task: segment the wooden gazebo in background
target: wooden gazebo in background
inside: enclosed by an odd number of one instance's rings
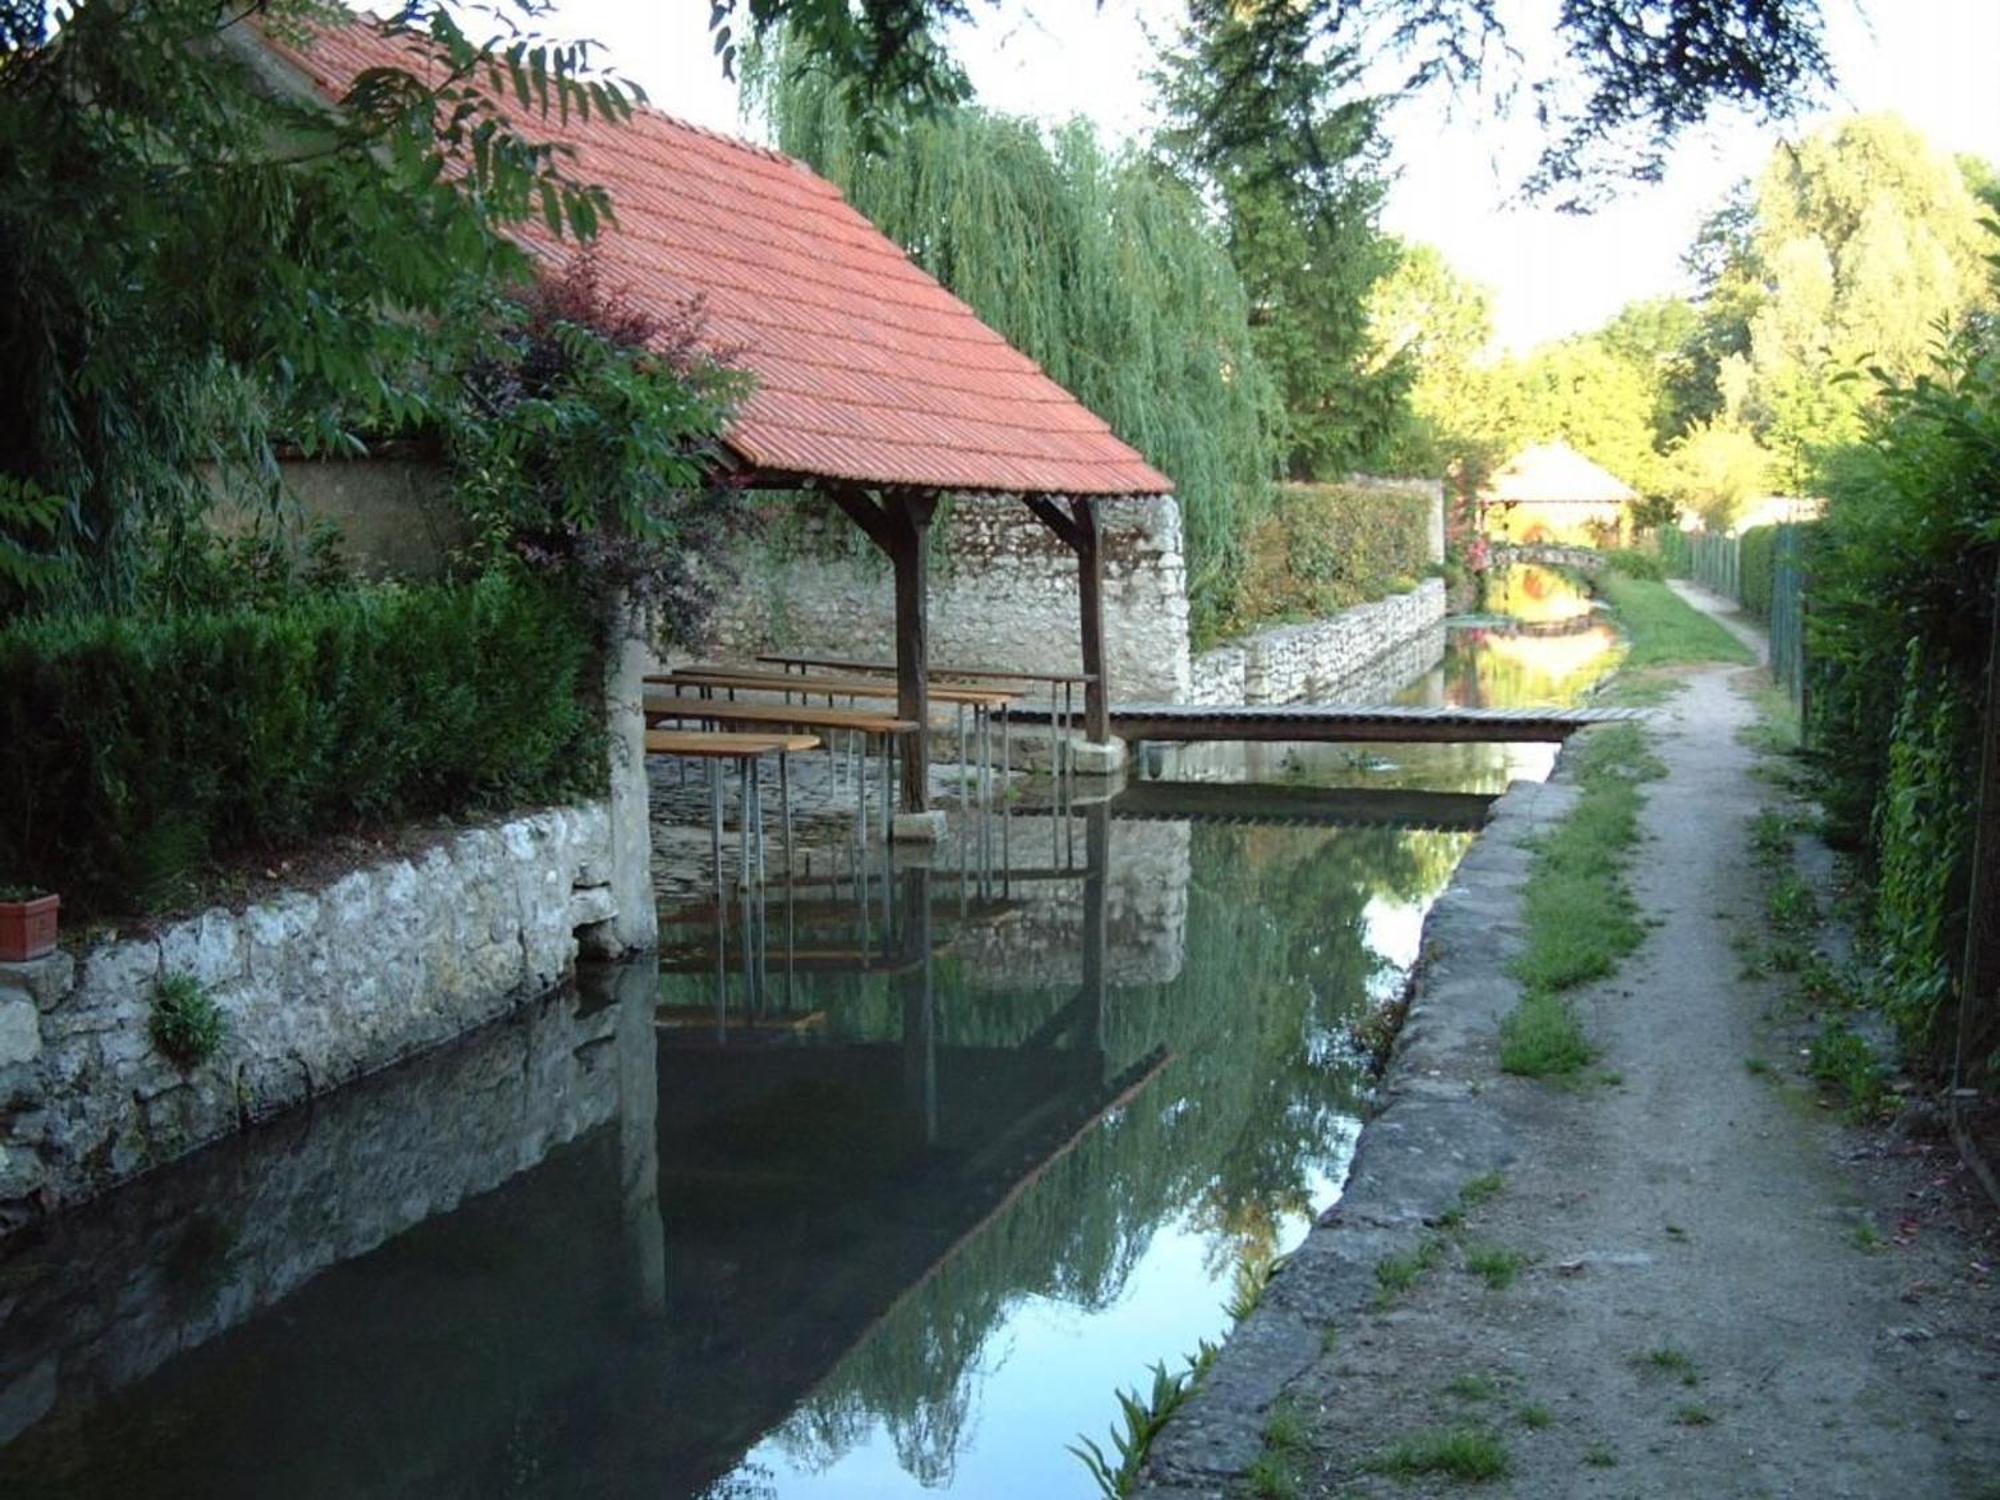
[[[823,491],[894,564],[899,717],[927,723],[927,540],[938,498],[953,493],[1019,498],[1077,556],[1086,736],[1099,744],[1108,738],[1102,591],[1104,563],[1095,500],[1167,494],[1173,485],[844,201],[837,189],[791,158],[641,109],[627,124],[536,118],[527,133],[574,147],[573,172],[609,191],[617,218],[596,244],[606,278],[641,308],[670,323],[698,298],[712,345],[756,379],[726,439],[729,461],[744,483],[760,488]],[[338,99],[363,69],[392,64],[420,73],[440,65],[363,23],[321,29],[309,49],[276,48],[325,98]],[[928,805],[928,744],[919,733],[903,738],[904,808],[918,812]],[[561,255],[566,249],[530,227],[521,238],[541,256]]]

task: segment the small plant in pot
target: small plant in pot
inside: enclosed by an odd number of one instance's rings
[[[0,885],[0,962],[20,962],[40,958],[54,949],[56,942],[60,896],[33,886]]]

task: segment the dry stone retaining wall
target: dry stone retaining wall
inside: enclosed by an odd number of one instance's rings
[[[584,942],[610,930],[616,917],[609,816],[603,804],[546,810],[456,835],[420,855],[357,870],[317,892],[293,891],[237,912],[218,907],[149,936],[101,942],[77,960],[63,952],[33,964],[0,966],[0,1233],[33,1216],[87,1198],[141,1171],[490,1020],[567,974]],[[185,974],[198,981],[223,1016],[226,1037],[214,1059],[183,1069],[159,1053],[148,1031],[160,979]]]
[[[932,661],[1017,670],[1080,670],[1080,622],[1075,556],[1017,500],[956,496],[941,520],[931,573],[930,634]],[[790,649],[819,654],[883,658],[894,639],[893,576],[887,563],[837,511],[806,510],[784,555],[745,560],[740,581],[713,624],[713,650],[731,656]],[[1187,606],[1180,512],[1172,498],[1100,501],[1096,506],[1105,552],[1105,617],[1107,672],[1117,699],[1178,699],[1188,686]]]
[[[1366,676],[1369,666],[1410,642],[1432,635],[1446,616],[1444,581],[1430,577],[1408,592],[1354,607],[1326,619],[1259,631],[1200,654],[1192,663],[1189,702],[1201,704],[1238,703],[1280,703],[1327,698],[1341,685]]]

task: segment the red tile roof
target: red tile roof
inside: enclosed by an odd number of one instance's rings
[[[1157,494],[1173,486],[1090,412],[913,262],[827,183],[794,159],[641,109],[627,124],[531,119],[521,128],[530,138],[566,141],[578,152],[569,170],[609,191],[617,221],[599,236],[599,259],[609,281],[656,315],[668,317],[692,294],[704,298],[710,340],[756,380],[726,441],[744,461],[767,476],[810,477],[955,490],[1081,495]],[[305,51],[274,40],[273,47],[333,100],[367,67],[399,66],[421,76],[439,66],[409,43],[358,23],[325,29]],[[537,254],[563,253],[544,230],[524,225],[520,236]]]

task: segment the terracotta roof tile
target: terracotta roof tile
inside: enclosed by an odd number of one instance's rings
[[[530,121],[524,133],[576,147],[575,173],[608,189],[617,218],[598,241],[605,270],[637,303],[669,316],[692,294],[704,298],[711,342],[757,379],[727,440],[744,461],[765,473],[951,489],[1079,495],[1156,494],[1173,485],[854,210],[833,186],[784,155],[641,109],[629,123]],[[324,29],[304,51],[274,40],[272,45],[333,100],[363,69],[387,65],[434,73],[438,64],[408,44],[356,23]],[[562,253],[542,229],[524,225],[520,238],[537,254]]]

